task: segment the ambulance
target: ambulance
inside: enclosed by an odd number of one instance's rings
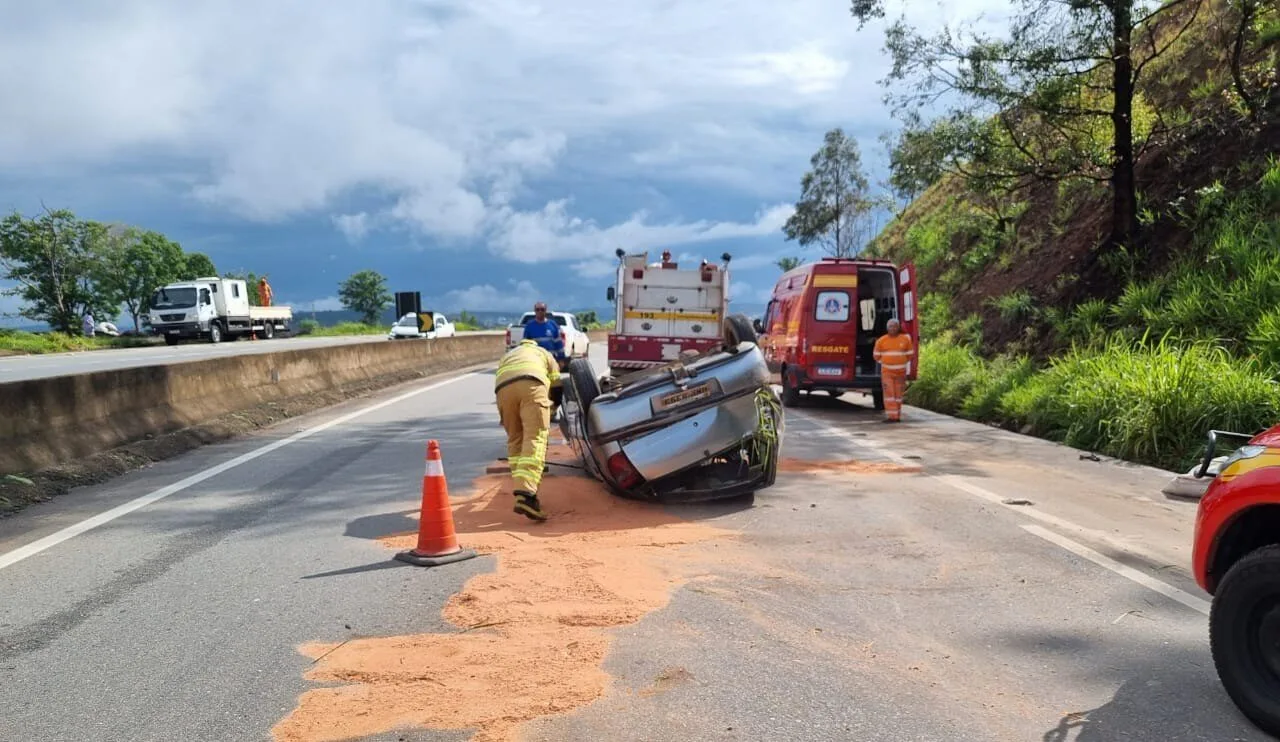
[[[903,332],[919,347],[915,274],[913,264],[899,266],[889,261],[857,258],[825,258],[817,262],[799,266],[783,274],[777,282],[762,319],[755,322],[760,344],[770,369],[782,387],[783,405],[791,407],[799,405],[801,392],[823,391],[837,397],[849,390],[871,395],[876,409],[884,409],[879,367],[873,357],[875,341],[886,332],[888,320],[899,319]],[[918,374],[918,358],[909,365],[907,379],[914,380]]]

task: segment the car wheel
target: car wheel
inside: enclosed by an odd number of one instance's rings
[[[782,380],[782,402],[785,407],[797,407],[800,403],[800,392],[798,375],[793,366],[783,369]]]
[[[1224,689],[1242,713],[1261,729],[1272,735],[1280,735],[1280,546],[1269,546],[1255,551],[1236,562],[1222,579],[1211,608],[1209,624],[1211,654]]]
[[[599,381],[589,360],[585,359],[571,359],[568,364],[568,375],[581,411],[585,413],[591,403],[601,392]]]
[[[210,323],[209,332],[210,341],[215,344],[220,343],[222,339],[222,330],[220,325],[216,322]]]
[[[725,317],[724,336],[725,343],[728,350],[736,349],[739,344],[743,342],[758,344],[758,337],[748,318],[740,313]]]
[[[883,392],[883,387],[876,387],[872,392],[873,408],[878,411],[881,411],[885,409]]]

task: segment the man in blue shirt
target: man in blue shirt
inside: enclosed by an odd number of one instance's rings
[[[534,341],[553,355],[563,372],[567,364],[560,328],[548,314],[546,304],[539,300],[534,306],[534,318],[523,326],[523,337]],[[553,390],[550,396],[552,403],[552,421],[558,420],[558,412],[562,398],[562,389],[558,388]]]

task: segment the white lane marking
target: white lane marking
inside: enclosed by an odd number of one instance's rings
[[[1130,553],[1157,564],[1165,564],[1166,560],[1144,548],[1114,537],[1106,533],[1092,529],[1027,506],[1010,505],[1004,502],[1006,498],[954,475],[942,475],[926,474],[927,477],[1026,517],[1093,539],[1119,551]],[[802,419],[857,446],[864,447],[904,465],[918,465],[915,461],[909,460],[887,449],[873,440],[857,437],[820,419],[805,415],[796,415]],[[1090,553],[1107,562],[1101,566],[1117,565],[1127,571],[1115,571],[1149,588],[1153,582],[1161,587],[1152,589],[1163,594],[1166,589],[1181,594],[1192,600],[1200,600],[1187,593],[1121,564],[1054,533],[1054,537]],[[1045,530],[1038,526],[1022,525],[1023,529],[1034,529],[1033,534]],[[1199,604],[1209,605],[1202,600],[1192,608],[1200,610]],[[1132,575],[1138,575],[1143,579],[1135,579]]]
[[[88,531],[266,454],[338,425],[437,388],[477,375],[478,371],[468,373],[435,383],[355,411],[274,442],[192,475],[181,480],[56,532],[24,546],[0,555],[0,569],[5,568]]]
[[[1083,545],[1049,530],[1034,524],[1023,524],[1021,528],[1085,559],[1165,596],[1204,615],[1209,615],[1211,603],[1182,590],[1171,586],[1138,570],[1111,559]]]
[[[954,475],[930,475],[933,479],[947,484],[957,489],[1018,513],[1026,517],[1096,540],[1116,549],[1129,552],[1156,563],[1164,563],[1166,560],[1142,547],[1100,531],[1083,526],[1028,506],[1011,505],[1004,502],[1005,498],[984,488],[965,481]]]

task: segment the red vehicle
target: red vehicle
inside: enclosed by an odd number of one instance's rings
[[[1254,436],[1211,431],[1204,461],[1195,476],[1204,478],[1214,460],[1217,436],[1226,435],[1249,440],[1224,459],[1198,506],[1194,532],[1192,567],[1198,585],[1213,597],[1209,624],[1210,646],[1216,670],[1227,694],[1246,717],[1269,734],[1280,736],[1280,424]]]
[[[699,265],[683,269],[671,259],[670,251],[663,251],[660,262],[649,263],[647,252],[628,254],[619,248],[616,252],[619,261],[615,285],[607,289],[607,297],[616,309],[615,330],[608,335],[608,360],[613,375],[622,375],[631,371],[663,365],[674,361],[684,352],[705,352],[719,347],[730,325],[739,322],[745,326],[734,329],[740,336],[751,327],[744,317],[728,317],[728,264],[731,258],[728,253],[722,254],[723,267],[703,259]]]
[[[918,348],[919,338],[915,304],[916,288],[913,265],[900,266],[885,260],[825,258],[818,262],[803,265],[783,274],[777,282],[763,317],[754,327],[761,336],[759,343],[772,372],[779,374],[784,406],[797,406],[801,390],[809,394],[820,389],[836,396],[852,389],[872,394],[876,409],[884,409],[879,367],[873,357],[874,342],[885,333],[888,321],[896,318]],[[916,379],[918,366],[912,362],[906,378]]]

